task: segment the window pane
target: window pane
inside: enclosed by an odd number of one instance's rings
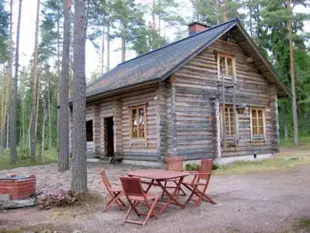
[[[225,69],[226,71],[225,58],[224,57],[220,57],[220,74],[221,78],[223,75],[224,77],[226,73]]]
[[[139,133],[139,137],[144,137],[144,109],[142,108],[140,108],[139,111],[138,125]]]
[[[253,134],[256,135],[258,134],[257,127],[253,127]]]
[[[233,108],[231,107],[225,107],[225,131],[226,135],[230,136],[234,136],[235,134],[235,124]]]
[[[227,73],[228,71],[227,75],[229,76],[233,76],[233,63],[231,58],[227,58]]]
[[[264,125],[263,110],[259,109],[253,109],[252,112],[252,125],[253,135],[263,135],[264,133]]]
[[[138,133],[137,132],[138,126],[136,117],[137,113],[136,109],[133,109],[132,112],[132,137],[138,137]]]

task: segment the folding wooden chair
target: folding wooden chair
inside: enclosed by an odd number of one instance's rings
[[[142,186],[140,178],[132,177],[120,177],[121,182],[124,192],[125,195],[130,205],[130,207],[125,217],[123,222],[126,223],[130,223],[139,224],[144,226],[150,217],[154,217],[153,216],[157,219],[157,217],[154,212],[154,208],[156,207],[159,197],[158,195],[154,195],[145,193],[142,187]],[[138,216],[145,215],[147,217],[143,220],[145,221],[140,221],[128,220],[129,216],[132,211],[134,211]],[[142,204],[148,208],[148,212],[146,213],[142,213],[138,211],[137,206],[140,204]]]
[[[103,211],[105,212],[109,208],[115,203],[119,206],[120,210],[123,210],[124,206],[125,208],[126,206],[120,197],[123,195],[124,195],[123,190],[121,186],[114,186],[112,187],[110,183],[105,170],[104,169],[100,172],[102,179],[102,180],[108,192],[108,196],[107,194],[106,198],[111,198],[108,202],[106,206]]]
[[[183,164],[184,158],[182,157],[170,157],[166,159],[166,169],[170,171],[181,171],[181,173],[184,169],[183,168]],[[167,186],[167,182],[166,180],[164,184],[165,188],[176,188],[176,186]],[[178,191],[177,193],[178,195],[180,190],[184,196],[187,195],[181,187]],[[171,180],[168,180],[174,182],[177,186],[177,180],[175,179]],[[162,195],[162,199],[163,198],[165,194],[163,191]]]
[[[191,191],[191,192],[185,204],[186,204],[190,201],[194,201],[197,206],[201,203],[202,200],[209,202],[214,205],[216,204],[206,193],[210,180],[212,172],[213,164],[213,160],[211,159],[202,159],[201,162],[200,167],[198,172],[192,174],[194,174],[193,180],[189,183],[185,182],[182,183],[185,187]]]

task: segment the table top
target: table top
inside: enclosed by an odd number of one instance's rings
[[[190,173],[186,172],[171,171],[165,170],[156,169],[153,169],[149,170],[139,170],[126,173],[130,176],[142,178],[158,180],[164,180],[178,178],[184,177],[190,175]]]

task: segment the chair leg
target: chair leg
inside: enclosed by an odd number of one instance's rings
[[[124,203],[119,197],[117,202],[124,207],[127,207],[125,203]]]
[[[186,194],[184,190],[180,187],[177,193],[178,197],[181,190],[182,193],[182,196],[186,196]],[[177,186],[178,183],[175,181],[174,182]]]
[[[214,205],[218,205],[217,204],[214,200],[213,202],[213,198],[212,200],[208,195],[205,194],[203,197],[204,200]]]
[[[149,211],[146,217],[144,223],[143,221],[143,226],[145,225],[148,220],[151,216],[155,216],[157,220],[157,217],[153,212],[158,200],[158,198],[156,197],[153,202],[151,206],[150,207]]]
[[[195,188],[194,188],[191,193],[187,199],[185,203],[185,205],[190,201],[195,193]]]
[[[165,194],[165,192],[162,192],[161,199],[163,199]],[[165,181],[164,185],[165,189],[167,185],[167,181]]]
[[[120,210],[123,210],[123,204],[126,208],[126,205],[122,202],[120,198],[121,192],[116,192],[118,193],[113,193],[107,196],[111,196],[111,199],[107,204],[103,211],[104,212],[105,212],[109,209],[107,208],[110,208],[113,203],[115,203],[119,206]]]
[[[196,190],[199,192],[195,194],[198,198],[200,194],[203,196],[203,200],[210,203],[214,205],[218,204],[210,198],[207,194],[203,194],[200,190]]]

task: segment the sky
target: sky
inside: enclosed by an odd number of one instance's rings
[[[20,43],[20,66],[27,66],[34,50],[35,30],[35,25],[37,0],[23,0],[23,6],[21,20]],[[91,43],[92,42],[86,41],[86,77],[90,79],[92,72],[100,73],[100,56],[98,52]],[[114,40],[111,44],[111,68],[112,68],[121,62],[120,59],[121,58],[119,49],[120,45],[120,40]],[[13,27],[16,30],[17,15],[18,9],[18,0],[14,0],[14,7],[13,12],[15,25],[14,23]],[[310,13],[310,8],[306,9],[302,7],[299,7],[294,10],[298,12]],[[310,32],[310,22],[306,22],[304,30],[307,32]],[[127,52],[127,60],[135,56],[135,52]],[[183,14],[188,14],[188,11],[185,6]],[[138,0],[141,2],[149,2],[152,0]],[[187,1],[190,5],[189,0],[180,0],[181,1],[186,4]],[[168,34],[172,30],[167,30]],[[15,39],[15,35],[13,35],[14,41]],[[186,27],[183,29],[186,30]]]

